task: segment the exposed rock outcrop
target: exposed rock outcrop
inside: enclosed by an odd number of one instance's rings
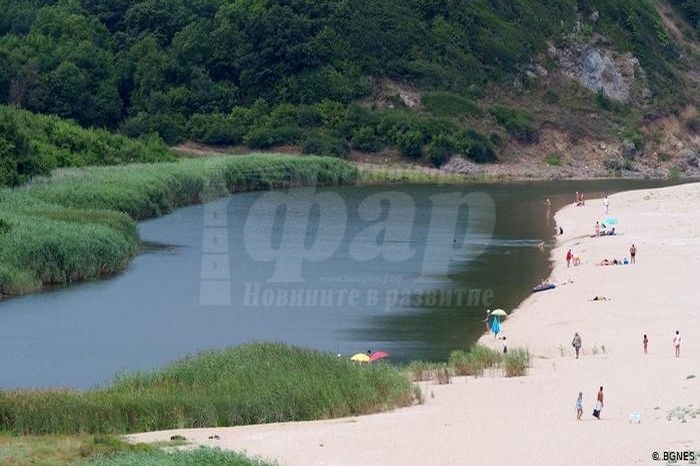
[[[644,75],[637,58],[630,53],[618,54],[608,48],[601,37],[597,36],[586,43],[577,43],[562,49],[550,46],[548,50],[550,57],[558,60],[563,74],[569,78],[577,81],[590,90],[596,92],[603,90],[608,97],[614,100],[624,102],[629,102],[635,81],[640,80],[644,81]],[[642,94],[647,94],[643,89]]]

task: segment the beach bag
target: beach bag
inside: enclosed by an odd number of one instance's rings
[[[601,417],[600,416],[600,411],[598,409],[594,409],[592,415],[597,418]]]

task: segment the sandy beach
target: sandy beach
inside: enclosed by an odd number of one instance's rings
[[[592,237],[596,220],[606,218],[601,199],[587,200],[585,206],[569,206],[556,213],[555,220],[565,230],[551,251],[554,267],[550,281],[558,286],[554,290],[533,294],[501,324],[510,348],[527,347],[535,356],[529,375],[512,379],[491,375],[480,378],[457,377],[450,385],[420,384],[425,394],[425,404],[379,414],[345,419],[223,428],[154,432],[130,436],[131,440],[149,442],[166,440],[177,433],[198,444],[242,451],[287,465],[371,465],[558,464],[595,465],[654,464],[653,453],[694,451],[700,459],[700,214],[700,182],[676,187],[631,191],[611,196],[609,216],[619,220],[616,237]],[[636,265],[595,266],[601,259],[628,259],[632,242],[638,247]],[[602,384],[606,398],[601,420],[592,417],[596,393]],[[583,355],[576,360],[571,343],[575,331],[583,337]],[[584,393],[584,420],[576,421],[575,404],[579,390]],[[569,248],[581,258],[581,266],[568,268],[564,259]],[[681,358],[674,358],[672,343],[676,329],[682,334]],[[480,342],[501,349],[501,342],[486,334]],[[642,353],[642,335],[649,335],[649,354]],[[682,419],[668,414],[683,408],[689,413]],[[630,423],[630,413],[639,412],[641,423]],[[609,300],[593,301],[594,296],[604,296]]]

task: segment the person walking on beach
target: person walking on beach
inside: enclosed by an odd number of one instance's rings
[[[603,393],[603,387],[601,386],[598,392],[596,406],[593,412],[593,416],[600,420],[600,416],[604,405],[603,398],[604,400]]]
[[[583,409],[583,394],[584,393],[580,392],[579,393],[576,403],[577,420],[580,421],[582,420]]]
[[[674,337],[673,341],[674,353],[676,358],[680,358],[680,353],[681,337],[678,330],[677,330]]]
[[[504,336],[502,337],[503,343],[503,352],[504,356],[506,356],[508,351],[506,340],[506,337]]]
[[[648,338],[646,334],[644,334],[643,337],[643,351],[645,355],[647,354],[648,340]]]
[[[567,267],[568,269],[570,266],[570,264],[573,257],[573,253],[572,253],[571,249],[569,249],[566,255],[566,259]]]
[[[635,262],[635,258],[637,251],[635,244],[632,244],[629,251],[630,255],[630,260],[631,264],[634,264]]]
[[[609,201],[607,195],[605,195],[603,202],[603,204],[606,216],[609,212]]]
[[[486,317],[483,322],[485,322],[486,328],[487,333],[490,332],[490,316],[491,312],[489,308],[488,310],[487,308]]]
[[[576,355],[576,359],[580,358],[579,357],[580,350],[582,345],[582,341],[580,335],[576,332],[573,338],[572,342],[572,346],[574,347]]]

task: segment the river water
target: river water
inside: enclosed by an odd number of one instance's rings
[[[164,217],[139,223],[144,250],[123,273],[109,279],[50,289],[41,293],[0,301],[0,384],[1,388],[63,386],[85,388],[106,383],[118,372],[151,369],[200,350],[257,341],[280,341],[347,355],[372,349],[388,351],[394,361],[445,359],[452,349],[466,348],[481,335],[486,308],[500,307],[511,312],[550,271],[549,250],[553,243],[553,212],[573,200],[576,189],[585,192],[587,199],[624,190],[665,185],[659,181],[604,180],[460,185],[416,185],[327,188],[319,191],[295,190],[288,193],[245,193],[203,205],[182,208]],[[553,205],[548,212],[543,203],[547,197]]]

